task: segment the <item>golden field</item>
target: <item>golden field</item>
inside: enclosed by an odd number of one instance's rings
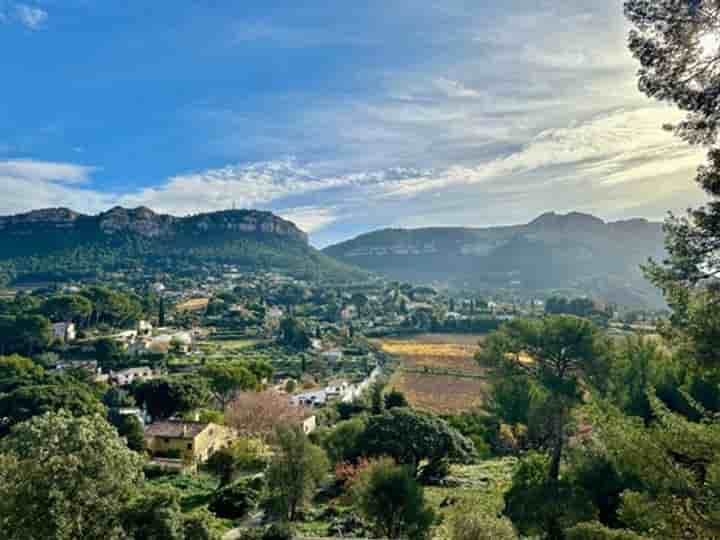
[[[483,372],[474,359],[474,355],[479,351],[482,335],[425,334],[402,339],[390,338],[375,341],[383,351],[398,358],[401,364],[387,386],[403,392],[411,405],[416,408],[440,414],[452,414],[475,408],[482,404],[486,383],[482,377]]]

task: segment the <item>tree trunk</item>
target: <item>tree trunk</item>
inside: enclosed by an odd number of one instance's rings
[[[564,427],[565,421],[564,414],[564,410],[561,408],[556,414],[554,430],[554,442],[549,473],[549,480],[554,483],[558,481],[564,441]]]
[[[555,414],[554,424],[554,441],[549,472],[549,482],[555,501],[559,500],[559,476],[564,440],[565,412],[564,407],[560,406],[558,410]],[[553,515],[548,517],[546,528],[546,532],[548,540],[562,540],[564,537],[564,533],[559,521],[559,515]]]

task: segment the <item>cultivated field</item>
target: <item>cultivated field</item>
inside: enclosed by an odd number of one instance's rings
[[[394,388],[402,392],[414,408],[439,414],[453,414],[476,408],[482,405],[485,388],[485,381],[478,377],[474,378],[451,375],[439,375],[422,373],[406,372],[401,369],[397,371],[390,381],[388,388]]]
[[[197,311],[204,311],[207,307],[209,303],[209,298],[196,298],[184,302],[175,306],[175,310],[179,312],[184,312],[188,311],[192,312]]]
[[[377,341],[382,350],[400,359],[401,364],[387,387],[397,389],[404,393],[411,405],[416,408],[440,414],[452,414],[481,406],[486,386],[483,371],[474,360],[474,355],[479,349],[479,343],[484,337],[479,335],[453,334],[423,334],[406,338],[381,339]]]

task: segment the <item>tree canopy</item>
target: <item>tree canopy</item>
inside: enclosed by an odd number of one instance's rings
[[[607,353],[609,345],[591,321],[568,315],[553,315],[538,319],[516,319],[509,322],[488,337],[479,358],[481,363],[494,369],[496,377],[525,377],[548,395],[553,423],[553,457],[549,473],[552,479],[558,479],[563,446],[566,435],[565,430],[569,411],[582,400],[583,390],[590,385],[605,386],[608,370]]]
[[[100,416],[75,417],[64,410],[39,416],[17,426],[10,436],[0,440],[0,529],[7,540],[74,540],[80,538],[91,540],[111,540],[120,538],[121,503],[131,496],[142,478],[142,457],[128,449],[113,427]]]
[[[174,376],[160,379],[154,379],[141,382],[133,387],[133,394],[137,403],[146,407],[147,411],[153,418],[160,419],[169,418],[177,414],[190,411],[201,407],[207,403],[210,397],[210,393],[206,382],[203,378],[193,377],[178,378]]]
[[[441,462],[448,460],[461,462],[469,459],[474,453],[473,443],[464,437],[444,421],[431,415],[418,412],[405,408],[394,408],[382,414],[369,417],[364,432],[359,437],[358,446],[366,456],[390,456],[400,464],[407,465],[414,471],[418,471],[424,461],[428,462],[427,467],[429,472],[439,470]]]

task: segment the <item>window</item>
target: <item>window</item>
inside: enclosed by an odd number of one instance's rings
[[[192,450],[192,443],[188,443],[187,445],[187,449],[190,450]]]
[[[170,442],[169,438],[165,438],[163,439],[164,443],[168,444]]]

